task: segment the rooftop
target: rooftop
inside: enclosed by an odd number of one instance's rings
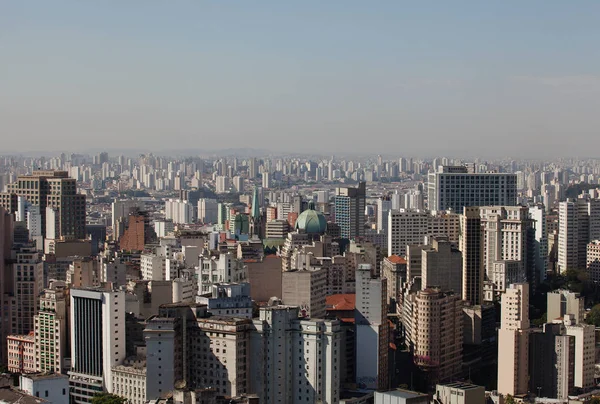
[[[5,403],[33,404],[49,403],[49,401],[39,398],[30,395],[10,388],[11,387],[4,387],[0,389],[0,402]]]
[[[335,295],[331,295],[326,297],[326,309],[329,311],[347,311],[355,309],[356,295],[354,294],[337,294]]]
[[[407,262],[404,258],[397,255],[392,255],[388,257],[387,256],[388,261],[389,261],[395,264],[406,264]]]
[[[406,399],[409,399],[421,397],[429,397],[427,396],[429,395],[418,392],[409,390],[399,389],[395,389],[397,390],[393,390],[381,393],[379,394],[384,394],[389,395],[394,397],[398,397]]]

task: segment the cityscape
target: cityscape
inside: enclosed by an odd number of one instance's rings
[[[5,0],[0,11],[0,404],[600,404],[600,108],[600,2],[517,1],[489,2],[431,2],[335,0],[294,2]]]
[[[19,392],[53,402],[89,403],[101,397],[116,397],[131,404],[193,400],[199,403],[377,403],[421,400],[453,403],[457,394],[468,404],[487,401],[560,402],[591,399],[598,393],[600,298],[600,160],[521,161],[400,158],[286,157],[173,157],[141,154],[136,158],[102,152],[94,155],[66,154],[50,157],[3,156],[0,160],[2,249],[2,361],[7,374],[20,375]]]

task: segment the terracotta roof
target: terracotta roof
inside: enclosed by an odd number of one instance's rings
[[[390,256],[386,258],[391,262],[395,264],[406,264],[407,262],[404,258],[397,255],[390,255]]]
[[[355,309],[355,304],[356,294],[334,294],[326,297],[326,307],[328,311],[346,311]]]

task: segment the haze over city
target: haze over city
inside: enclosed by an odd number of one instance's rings
[[[4,1],[0,14],[1,85],[0,90],[0,133],[6,152],[87,151],[97,141],[116,149],[159,151],[184,149],[215,150],[250,147],[278,152],[329,153],[381,153],[393,149],[396,154],[501,157],[596,156],[600,138],[597,134],[600,87],[598,2],[519,1],[495,2],[458,1],[441,3],[388,1],[373,3],[354,1],[262,2],[258,3],[118,1],[87,2],[59,1]]]

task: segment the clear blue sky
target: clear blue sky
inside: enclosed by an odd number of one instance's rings
[[[5,150],[83,150],[103,141],[106,147],[161,151],[170,148],[212,149],[246,147],[323,152],[361,152],[430,155],[592,156],[600,154],[600,1],[350,1],[166,1],[140,0],[52,1],[5,0],[0,3],[0,136]]]

